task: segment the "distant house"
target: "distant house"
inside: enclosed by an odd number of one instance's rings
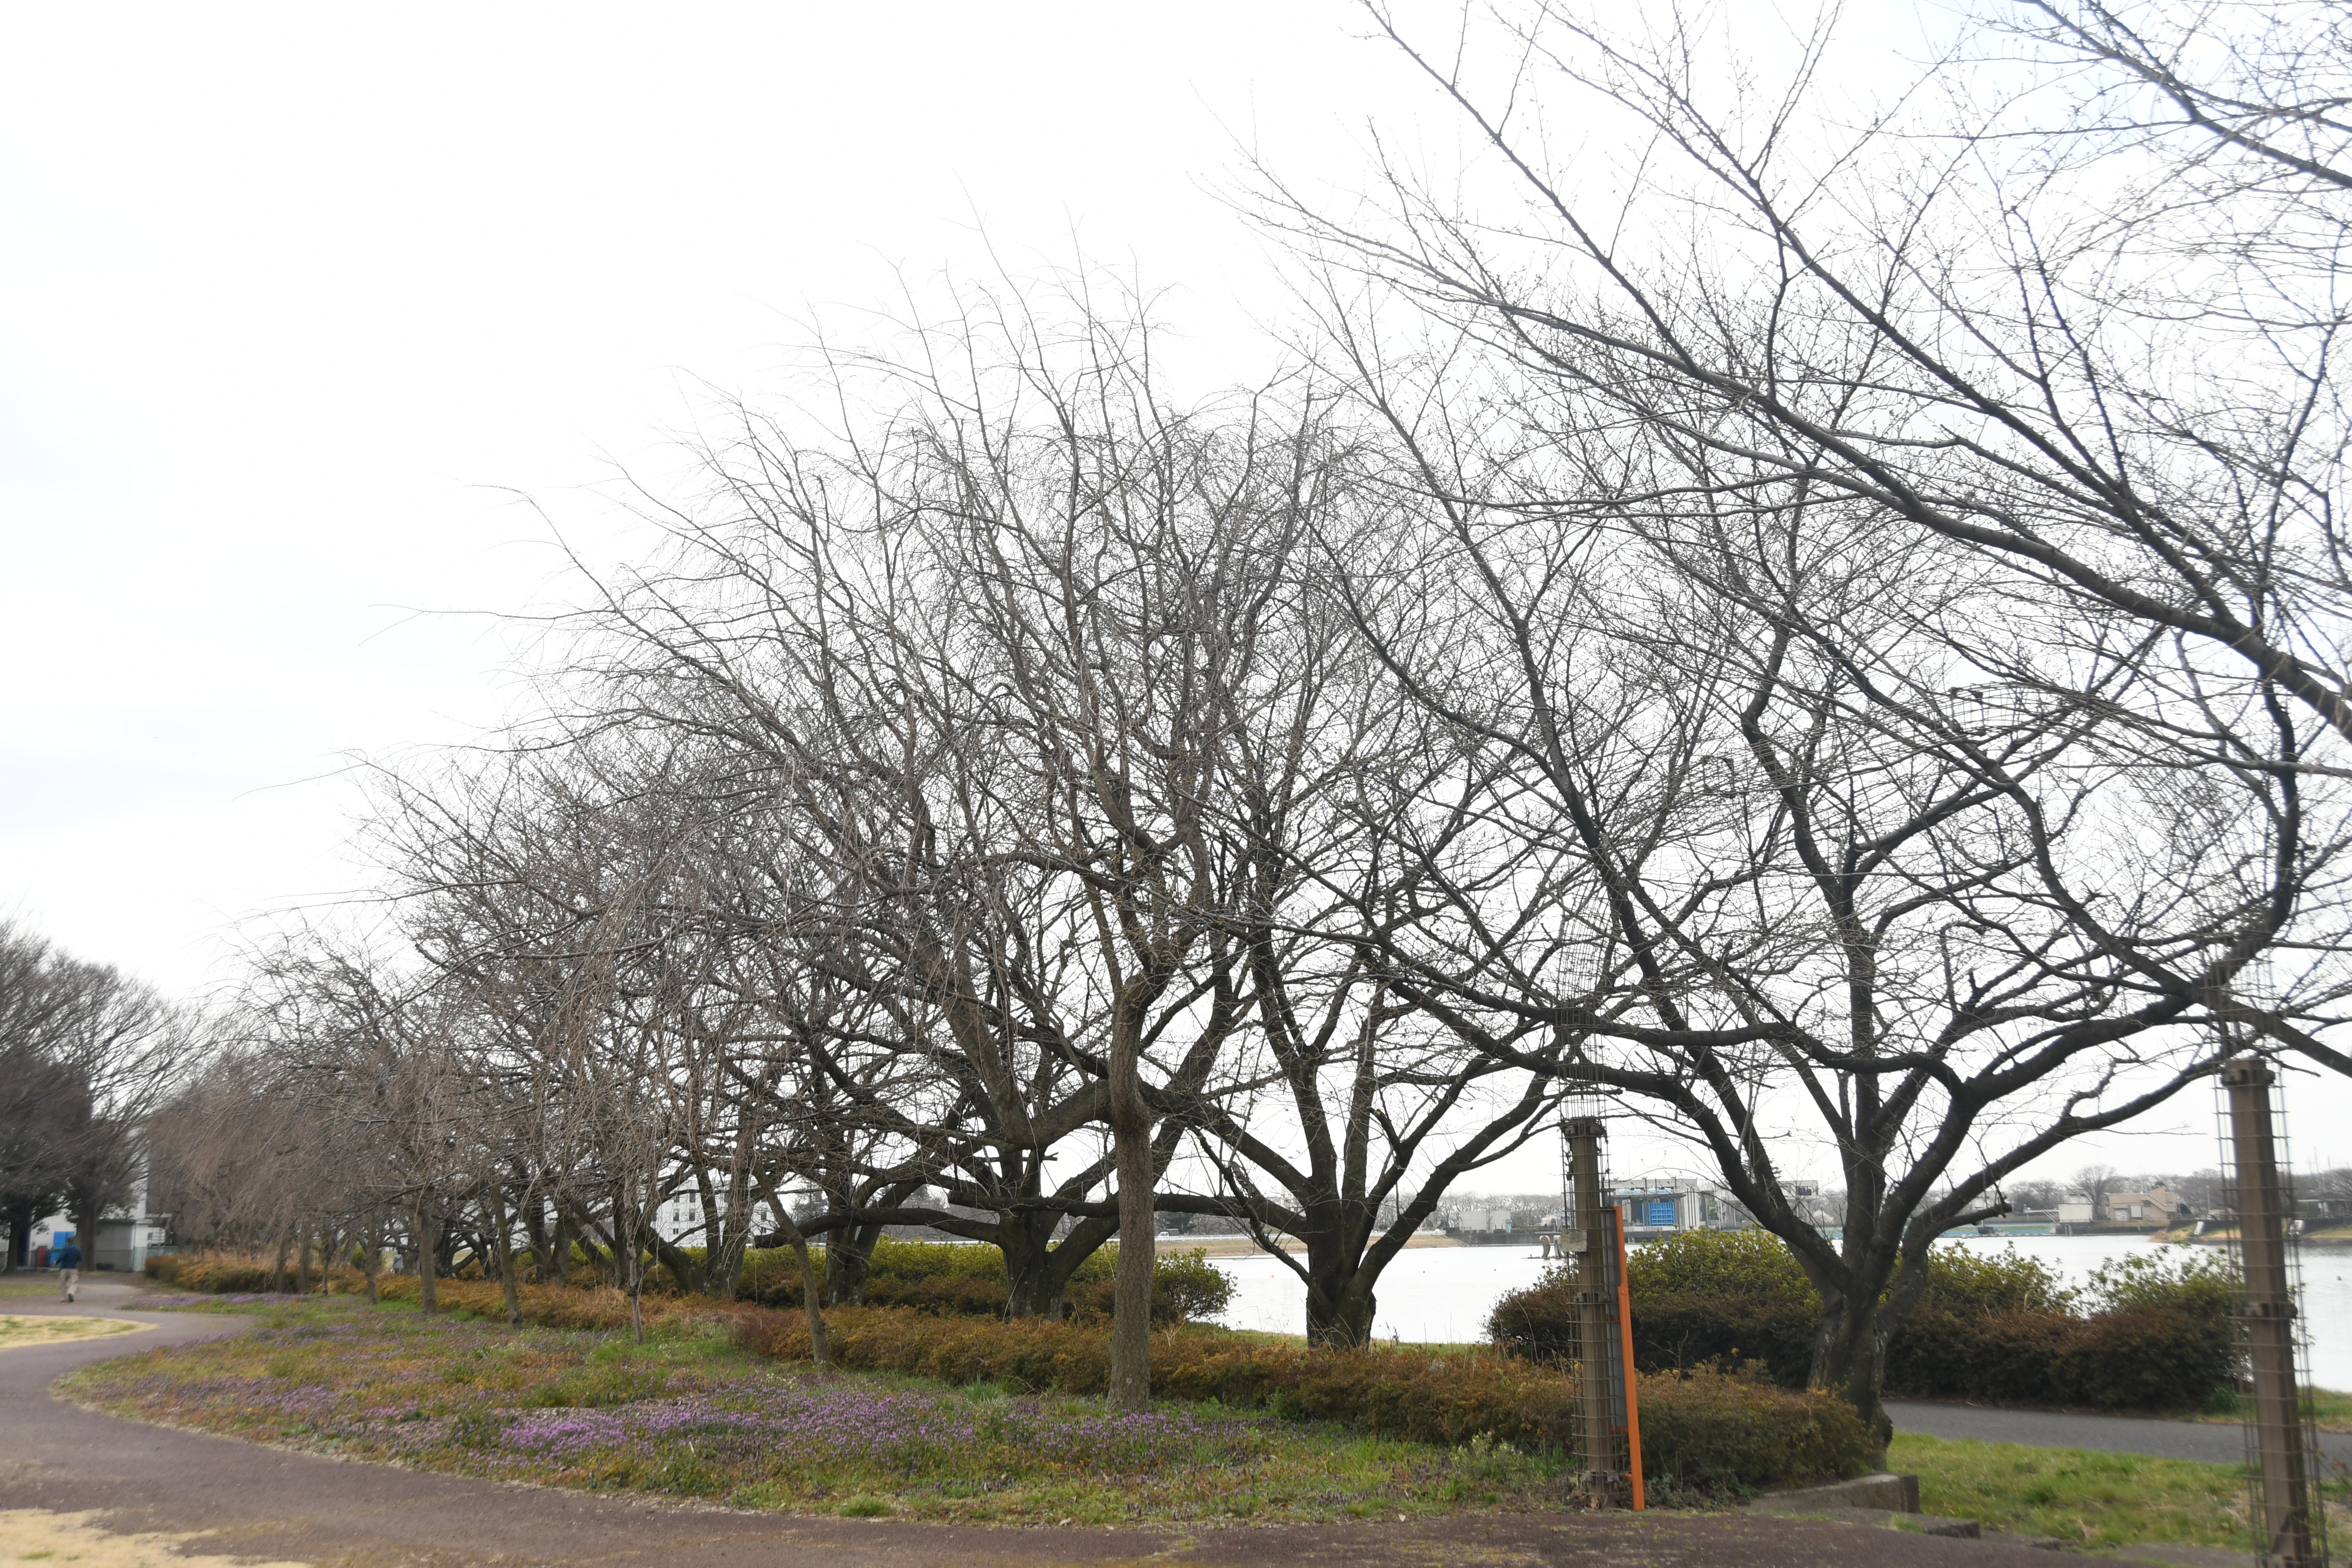
[[[707,1222],[725,1213],[726,1196],[723,1188],[714,1185],[713,1205],[707,1212],[698,1187],[683,1187],[663,1201],[654,1218],[654,1228],[666,1243],[675,1246],[701,1246],[708,1236]],[[751,1226],[754,1236],[763,1235],[777,1228],[766,1200],[754,1198]]]
[[[2109,1192],[2095,1201],[2089,1194],[2079,1192],[2063,1194],[2055,1214],[2060,1227],[2098,1225],[2131,1225],[2160,1229],[2191,1220],[2192,1210],[2159,1184],[2148,1190],[2138,1192]]]
[[[30,1227],[26,1262],[45,1256],[46,1250],[61,1247],[68,1238],[74,1239],[84,1252],[86,1268],[131,1273],[143,1272],[150,1251],[165,1244],[167,1237],[166,1217],[147,1213],[146,1184],[143,1176],[135,1182],[128,1201],[109,1210],[97,1225],[95,1237],[77,1234],[74,1221],[63,1212],[39,1219]]]
[[[2111,1193],[2105,1198],[2103,1220],[2111,1224],[2144,1224],[2162,1227],[2191,1218],[2189,1209],[2160,1184],[2146,1192]]]

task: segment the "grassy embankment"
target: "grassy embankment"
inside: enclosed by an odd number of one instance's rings
[[[1225,1519],[1308,1521],[1557,1506],[1556,1464],[1481,1443],[1449,1449],[1200,1404],[1161,1400],[1146,1415],[1113,1415],[1097,1398],[1018,1395],[993,1384],[952,1385],[892,1373],[820,1374],[748,1355],[718,1321],[662,1322],[641,1347],[625,1334],[519,1328],[335,1299],[226,1305],[262,1320],[253,1334],[112,1359],[71,1374],[64,1391],[100,1408],[257,1440],[471,1475],[587,1488],[640,1489],[745,1507],[980,1522],[1200,1522]]]
[[[2252,1552],[2256,1542],[2249,1523],[2247,1477],[2242,1467],[2117,1454],[1898,1435],[1889,1449],[1890,1468],[1920,1474],[1923,1509],[1928,1513],[1974,1518],[1990,1529],[2056,1539],[2091,1550],[2138,1542],[2160,1542]],[[2339,1539],[2352,1525],[2352,1495],[2341,1479],[2326,1485],[2330,1533]]]

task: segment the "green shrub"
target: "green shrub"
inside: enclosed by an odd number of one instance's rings
[[[908,1307],[935,1315],[1002,1317],[1008,1296],[1003,1251],[992,1246],[883,1238],[875,1247],[866,1289],[866,1305]],[[1232,1279],[1197,1251],[1154,1258],[1152,1319],[1161,1325],[1211,1319],[1224,1310],[1233,1294]],[[270,1259],[224,1254],[152,1257],[148,1262],[149,1278],[194,1292],[265,1292],[272,1274]],[[738,1294],[742,1300],[772,1307],[798,1309],[802,1299],[798,1257],[787,1248],[749,1252]],[[1118,1248],[1115,1242],[1099,1249],[1077,1265],[1064,1296],[1073,1316],[1108,1315],[1111,1310]],[[382,1276],[382,1291],[387,1300],[414,1300],[418,1290],[415,1276]],[[667,1300],[679,1294],[667,1268],[656,1268],[648,1274],[646,1300]],[[362,1289],[358,1270],[338,1266],[328,1289],[338,1292]],[[811,1247],[811,1261],[822,1275],[824,1247]],[[573,1295],[600,1287],[584,1282],[568,1289]],[[438,1289],[463,1281],[443,1275]]]
[[[1634,1358],[1639,1371],[1659,1373],[1710,1366],[1758,1368],[1772,1382],[1791,1389],[1805,1385],[1821,1313],[1819,1299],[1785,1245],[1766,1231],[1681,1232],[1629,1250],[1626,1283],[1633,1311]],[[1562,1364],[1578,1354],[1572,1276],[1565,1264],[1547,1271],[1534,1287],[1502,1297],[1486,1322],[1489,1339],[1512,1354]]]
[[[1562,1270],[1546,1270],[1535,1285],[1503,1295],[1492,1309],[1486,1324],[1486,1338],[1499,1349],[1519,1358],[1546,1364],[1563,1365],[1573,1361],[1579,1353],[1579,1330],[1571,1289]]]
[[[1724,1297],[1784,1297],[1819,1306],[1819,1298],[1787,1245],[1769,1232],[1754,1228],[1730,1231],[1693,1230],[1675,1233],[1628,1249],[1626,1271],[1628,1292],[1635,1299],[1687,1294]]]
[[[1661,1297],[1635,1298],[1633,1303],[1634,1353],[1637,1369],[1660,1373],[1702,1366],[1748,1369],[1783,1387],[1803,1387],[1809,1376],[1821,1313],[1817,1300],[1760,1296],[1712,1296],[1686,1291]]]
[[[1733,1483],[1751,1488],[1857,1475],[1873,1468],[1874,1444],[1853,1407],[1832,1394],[1792,1392],[1759,1380],[1703,1369],[1640,1376],[1637,1384],[1645,1478],[1656,1486]]]
[[[2235,1375],[2238,1362],[2228,1318],[2233,1279],[2221,1260],[2190,1255],[2129,1255],[2079,1290],[2063,1289],[2046,1267],[2010,1250],[1990,1255],[1939,1247],[1930,1255],[1928,1284],[1889,1344],[1885,1387],[1889,1394],[2129,1410],[2198,1407]],[[1821,1320],[1821,1302],[1784,1243],[1764,1231],[1685,1232],[1633,1249],[1627,1265],[1636,1367],[1646,1373],[1707,1366],[1747,1369],[1785,1388],[1804,1386]],[[1498,1301],[1487,1326],[1497,1346],[1527,1359],[1558,1363],[1575,1354],[1572,1297],[1564,1270]]]
[[[1962,1316],[2015,1312],[2065,1312],[2073,1303],[2076,1293],[2063,1288],[2045,1265],[2007,1247],[1995,1254],[1947,1247],[1932,1250],[1927,1282],[1920,1305]]]
[[[2215,1389],[2236,1381],[2241,1352],[2228,1317],[2201,1314],[2169,1307],[2123,1307],[2084,1319],[2060,1371],[2065,1402],[2104,1408],[2154,1409],[2205,1405]]]
[[[1923,1302],[1889,1343],[1885,1373],[1887,1392],[2008,1403],[2072,1404],[2060,1391],[2065,1384],[2061,1371],[2079,1321],[2062,1312],[2011,1311],[1962,1315]]]
[[[2093,1311],[2101,1312],[2137,1308],[2163,1308],[2228,1320],[2239,1278],[2225,1256],[2193,1253],[2184,1248],[2155,1254],[2128,1254],[2094,1273],[2081,1296]]]
[[[1574,1384],[1559,1371],[1493,1354],[1439,1354],[1386,1347],[1339,1350],[1247,1338],[1209,1327],[1176,1327],[1154,1333],[1152,1353],[1153,1391],[1339,1424],[1379,1435],[1454,1446],[1483,1438],[1529,1452],[1566,1453],[1571,1447]],[[1638,1380],[1644,1463],[1686,1484],[1752,1487],[1790,1484],[1858,1473],[1869,1467],[1869,1437],[1852,1410],[1830,1395],[1788,1392],[1759,1382],[1705,1371]],[[835,1357],[845,1367],[915,1373],[963,1384],[982,1382],[1037,1392],[1097,1394],[1108,1385],[1108,1331],[1101,1322],[958,1321],[871,1306],[828,1314]],[[747,1347],[780,1360],[806,1360],[810,1354],[805,1323],[796,1316],[763,1311],[740,1316],[737,1332]]]
[[[1754,1368],[1782,1387],[1803,1387],[1808,1377],[1821,1314],[1820,1298],[1786,1245],[1767,1231],[1683,1231],[1630,1249],[1627,1259],[1627,1289],[1633,1308],[1635,1363],[1642,1371],[1661,1372],[1710,1365]]]
[[[864,1293],[866,1306],[905,1306],[938,1315],[1004,1316],[1009,1296],[1003,1254],[996,1246],[883,1238],[875,1247]],[[1199,1251],[1154,1258],[1152,1321],[1166,1323],[1210,1319],[1223,1311],[1232,1297],[1232,1281]],[[787,1248],[748,1253],[740,1298],[774,1308],[799,1308],[802,1295],[799,1258]],[[1112,1242],[1079,1262],[1063,1293],[1072,1316],[1108,1315],[1111,1310],[1118,1247]],[[822,1278],[824,1248],[811,1247],[811,1263]]]

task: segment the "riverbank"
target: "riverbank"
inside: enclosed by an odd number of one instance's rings
[[[2207,1247],[2222,1247],[2233,1244],[2239,1238],[2235,1230],[2209,1226],[2200,1232],[2191,1226],[2146,1233],[2150,1241],[2166,1244]],[[2352,1249],[2352,1229],[2331,1229],[2321,1231],[2308,1231],[2294,1239],[2297,1244],[2305,1247],[2326,1249]]]
[[[1171,1236],[1158,1237],[1155,1247],[1160,1255],[1181,1254],[1198,1251],[1213,1259],[1268,1255],[1265,1250],[1247,1237],[1206,1237]],[[1440,1233],[1417,1233],[1407,1240],[1402,1250],[1465,1247],[1468,1244]],[[1304,1255],[1307,1249],[1305,1242],[1286,1237],[1282,1241],[1282,1251],[1293,1255]]]

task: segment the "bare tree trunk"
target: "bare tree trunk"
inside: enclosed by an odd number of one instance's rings
[[[740,1181],[730,1183],[725,1210],[709,1230],[713,1239],[706,1253],[701,1287],[704,1293],[719,1300],[731,1302],[738,1300],[745,1254],[751,1237],[752,1213],[751,1190]]]
[[[1825,1311],[1816,1341],[1809,1387],[1838,1394],[1855,1409],[1870,1431],[1876,1460],[1883,1468],[1885,1451],[1893,1434],[1891,1419],[1882,1403],[1888,1332],[1881,1330],[1886,1309],[1874,1305],[1862,1309],[1851,1302]]]
[[[1309,1343],[1338,1348],[1357,1348],[1370,1342],[1376,1309],[1372,1273],[1361,1267],[1361,1253],[1342,1246],[1330,1247],[1331,1256],[1318,1259],[1313,1239],[1309,1243],[1307,1333]]]
[[[626,1252],[621,1265],[626,1269],[625,1281],[630,1300],[632,1324],[636,1342],[642,1346],[645,1338],[642,1308],[642,1293],[646,1268],[646,1247],[643,1234],[645,1208],[640,1193],[633,1184],[622,1186],[615,1194],[614,1239],[616,1248]],[[621,1206],[625,1203],[631,1206],[625,1218]]]
[[[795,1228],[791,1234],[790,1242],[797,1258],[801,1277],[803,1312],[811,1336],[813,1359],[819,1368],[830,1368],[833,1363],[826,1325],[820,1302],[821,1288],[805,1239]]]
[[[436,1269],[439,1232],[437,1218],[430,1201],[418,1204],[415,1216],[421,1309],[428,1316],[437,1310]]]
[[[1114,1408],[1137,1412],[1149,1407],[1150,1383],[1150,1296],[1155,1252],[1153,1194],[1155,1179],[1150,1116],[1143,1098],[1139,1070],[1141,1005],[1124,1007],[1115,1022],[1109,1073],[1109,1114],[1118,1185],[1120,1247],[1116,1271],[1108,1400]]]
[[[307,1296],[310,1292],[310,1265],[311,1237],[306,1232],[298,1234],[296,1255],[296,1270],[295,1291],[297,1295]]]
[[[515,1262],[510,1241],[509,1217],[499,1188],[494,1181],[490,1185],[487,1206],[491,1226],[491,1242],[493,1256],[500,1279],[503,1302],[509,1326],[518,1326],[521,1320]]]
[[[290,1236],[287,1229],[281,1228],[278,1234],[272,1270],[269,1284],[269,1294],[283,1294],[286,1279],[286,1267],[290,1246]]]
[[[537,1195],[532,1195],[522,1205],[518,1215],[524,1228],[535,1280],[545,1284],[557,1277],[553,1265],[553,1250],[549,1241],[544,1206]]]
[[[1056,1216],[1049,1213],[1006,1215],[998,1226],[1000,1249],[1005,1257],[1007,1282],[1007,1315],[1013,1318],[1034,1317],[1060,1318],[1064,1312],[1063,1282],[1051,1264],[1051,1240]]]
[[[996,1227],[997,1243],[1006,1258],[1008,1293],[1007,1315],[1013,1318],[1038,1317],[1059,1319],[1066,1310],[1065,1295],[1069,1276],[1102,1246],[1117,1235],[1117,1222],[1090,1218],[1080,1221],[1055,1245],[1055,1233],[1062,1217],[1050,1212],[1005,1215]]]
[[[379,1222],[372,1221],[362,1228],[362,1264],[368,1300],[373,1305],[380,1302],[379,1275],[383,1238]]]
[[[804,1234],[800,1230],[780,1192],[762,1179],[759,1186],[776,1218],[777,1226],[796,1256],[800,1273],[803,1309],[811,1337],[813,1359],[817,1367],[831,1368],[832,1355],[822,1304],[823,1288],[810,1254]]]

